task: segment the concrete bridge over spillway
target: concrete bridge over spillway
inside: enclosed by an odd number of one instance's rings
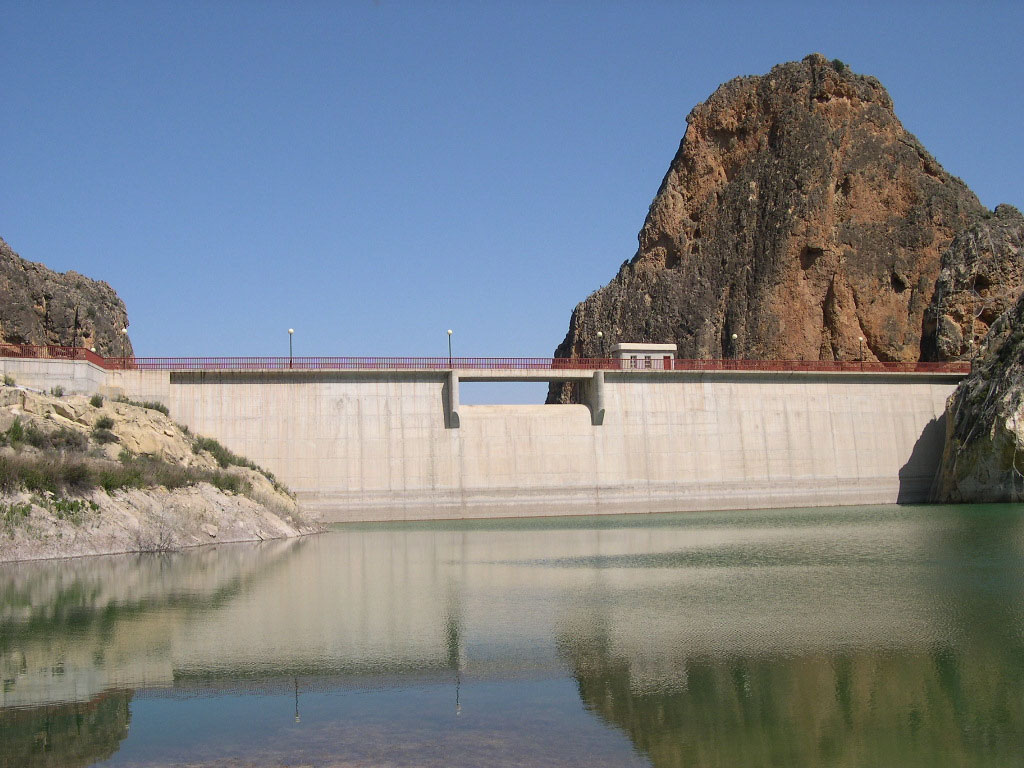
[[[82,349],[0,347],[3,371],[25,385],[132,397],[166,404],[175,420],[268,468],[295,491],[305,507],[328,521],[415,519],[774,507],[927,501],[938,465],[944,434],[945,401],[969,368],[959,364],[794,361],[672,360],[635,368],[629,361],[498,358],[101,358]],[[459,385],[476,381],[578,381],[582,403],[571,405],[460,405]]]

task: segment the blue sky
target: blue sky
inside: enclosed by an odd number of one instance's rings
[[[1,2],[0,7],[0,170],[0,233],[23,257],[110,282],[128,304],[132,340],[139,356],[287,354],[287,328],[295,327],[296,355],[445,355],[449,327],[457,356],[549,356],[564,334],[573,307],[635,253],[637,232],[685,129],[685,115],[724,81],[817,51],[879,78],[894,97],[897,114],[949,171],[963,178],[989,207],[1005,201],[1024,208],[1022,132],[1024,105],[1023,3],[945,3],[395,2]]]

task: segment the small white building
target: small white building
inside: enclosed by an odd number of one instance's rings
[[[652,369],[663,370],[672,369],[677,349],[677,344],[635,343],[617,343],[612,349],[613,358],[620,360],[620,367],[632,369]]]

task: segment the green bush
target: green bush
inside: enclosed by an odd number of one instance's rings
[[[98,505],[93,502],[82,499],[75,499],[55,498],[48,505],[58,519],[66,519],[77,525],[82,522],[86,511],[94,511],[98,510]]]
[[[30,503],[16,503],[4,504],[0,503],[0,520],[2,520],[4,528],[9,532],[13,529],[15,525],[30,516],[32,507]]]
[[[49,432],[45,432],[34,425],[30,424],[23,429],[23,440],[28,444],[41,450],[72,451],[85,451],[88,447],[88,438],[81,432],[65,427]]]
[[[115,422],[112,417],[107,416],[103,416],[96,420],[95,425],[95,429],[102,429],[109,430],[113,428]]]
[[[9,386],[15,386],[15,379],[13,376],[5,374],[3,377],[3,381],[4,385]]]
[[[39,493],[55,493],[59,490],[60,472],[54,461],[42,460],[23,467],[20,478],[22,486],[27,490]]]
[[[56,386],[51,388],[50,392],[53,396],[58,398],[63,397],[64,393],[64,389],[60,386]]]
[[[101,408],[103,405],[104,399],[102,395],[98,394],[94,394],[90,399],[90,405],[95,408]]]
[[[11,425],[5,433],[9,442],[13,444],[19,443],[23,441],[25,436],[23,427],[21,423],[20,418],[16,417]]]
[[[95,486],[95,481],[93,477],[93,473],[88,465],[82,461],[65,463],[61,468],[61,473],[60,477],[62,485],[73,490],[85,490]]]
[[[141,470],[131,465],[112,465],[100,470],[97,475],[97,483],[108,493],[125,488],[141,488],[145,486]]]
[[[112,443],[118,441],[118,437],[111,431],[109,429],[96,427],[92,430],[92,438],[99,443],[104,444]]]
[[[848,68],[847,64],[840,59],[836,58],[831,61],[831,65],[837,72],[841,73],[845,72]]]
[[[84,459],[70,461],[62,457],[16,455],[12,456],[0,456],[0,491],[13,492],[23,489],[42,495],[57,494],[63,491],[78,493],[100,487],[109,493],[119,489],[164,487],[174,489],[206,482],[222,490],[237,493],[249,493],[253,488],[244,478],[227,472],[179,466],[152,456],[134,456],[130,451],[122,450],[119,464],[104,458],[100,460]]]
[[[123,396],[117,398],[117,402],[123,403],[143,408],[160,412],[166,416],[169,416],[169,410],[166,405],[158,402],[150,401],[136,401]]]
[[[220,467],[225,468],[232,466],[244,467],[261,473],[276,486],[277,482],[273,474],[265,470],[247,458],[236,455],[213,438],[197,437],[192,450],[197,453],[203,450],[208,451],[213,457]]]

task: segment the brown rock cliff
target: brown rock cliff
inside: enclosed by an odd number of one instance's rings
[[[106,282],[94,281],[75,272],[57,273],[40,264],[24,260],[0,238],[0,343],[94,347],[100,355],[114,357],[133,354],[130,338],[120,331],[129,325],[124,303]]]
[[[971,359],[997,317],[1012,307],[1024,287],[1024,216],[1014,207],[1006,204],[998,206],[994,212],[957,235],[944,254],[931,305],[925,318],[922,345],[922,360]]]
[[[946,404],[946,442],[935,490],[935,500],[943,502],[1024,502],[1024,296],[1022,296],[993,322],[975,358],[970,375],[962,381]]]
[[[868,360],[905,361],[920,359],[924,316],[932,299],[942,253],[956,235],[988,213],[962,181],[948,174],[896,118],[889,94],[875,78],[855,74],[815,53],[800,62],[781,64],[765,75],[730,80],[688,115],[686,132],[640,231],[638,250],[611,281],[575,307],[566,337],[554,354],[559,357],[596,357],[607,353],[615,342],[675,342],[682,358],[742,357],[752,359],[858,359],[862,353]],[[567,400],[569,389],[553,387],[549,400]],[[604,333],[604,349],[595,334]]]

